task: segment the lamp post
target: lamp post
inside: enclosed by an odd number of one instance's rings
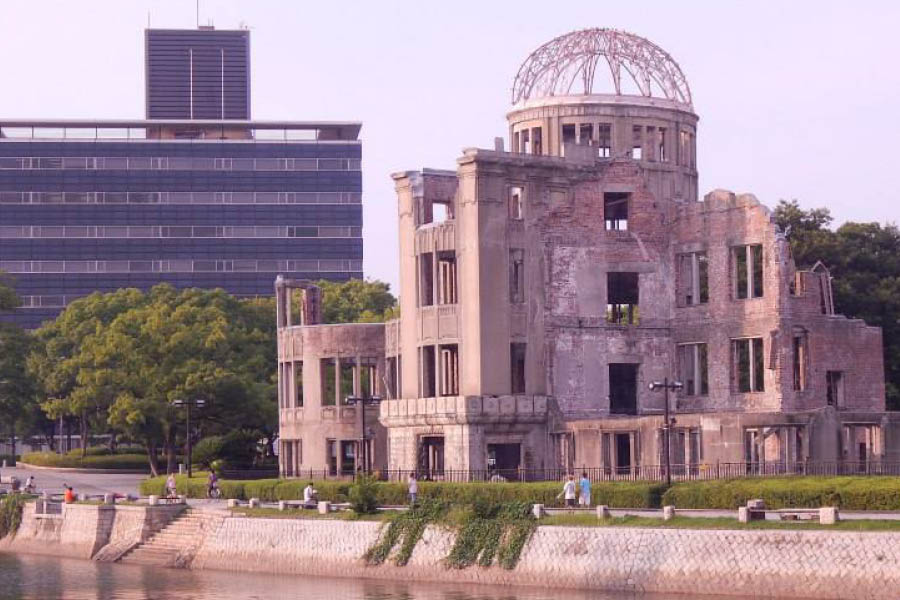
[[[651,382],[648,387],[652,391],[664,390],[664,454],[666,466],[666,481],[667,485],[671,486],[671,470],[670,447],[670,430],[672,423],[669,411],[669,390],[676,391],[683,387],[683,383],[678,381],[670,381],[667,376],[662,382],[658,381]]]
[[[193,404],[198,408],[203,408],[205,405],[205,399],[196,399],[190,400],[177,399],[172,402],[177,407],[186,407],[186,441],[187,455],[186,459],[188,479],[192,478],[192,455],[191,432],[191,427],[190,423],[191,417],[191,408]]]
[[[377,406],[383,399],[379,396],[361,397],[351,396],[345,397],[345,403],[349,405],[360,406],[361,418],[361,455],[364,473],[369,474],[369,469],[367,443],[366,416],[366,406]]]

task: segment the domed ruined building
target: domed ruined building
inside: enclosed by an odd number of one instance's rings
[[[279,380],[281,416],[281,468],[283,475],[351,474],[361,467],[436,479],[544,478],[587,469],[594,478],[665,477],[666,397],[672,478],[800,471],[815,468],[856,472],[897,458],[897,444],[886,434],[894,422],[886,413],[881,329],[835,314],[829,273],[822,264],[809,271],[797,271],[784,235],[773,222],[771,211],[751,195],[715,190],[698,201],[696,147],[698,124],[687,79],[671,55],[644,38],[612,29],[587,29],[558,37],[535,50],[520,67],[513,84],[507,141],[498,138],[494,149],[465,149],[454,171],[427,169],[394,174],[399,206],[400,266],[400,318],[382,325],[318,325],[317,290],[299,282],[279,280]],[[291,319],[289,297],[299,292],[303,314]],[[674,382],[669,393],[649,384]],[[367,405],[352,398],[378,397]]]

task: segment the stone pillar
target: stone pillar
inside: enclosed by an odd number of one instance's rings
[[[104,501],[103,499],[104,504],[111,505],[115,504],[115,495],[113,494],[105,494],[104,497]]]
[[[159,503],[159,496],[155,495],[150,495],[148,498],[148,505],[153,506],[158,505]]]
[[[540,519],[544,513],[544,504],[534,504],[532,507],[532,513],[536,519]]]
[[[670,520],[676,516],[675,506],[668,505],[663,507],[663,519],[666,521]]]
[[[833,525],[837,523],[840,520],[839,515],[839,509],[836,507],[823,507],[819,509],[819,518],[820,524]]]
[[[331,510],[331,503],[327,501],[319,501],[318,504],[318,514],[328,514]]]
[[[260,506],[260,500],[257,498],[251,498],[249,501],[249,507],[252,508],[259,508]]]
[[[749,523],[750,519],[749,508],[747,507],[738,507],[738,521],[741,523]]]
[[[611,517],[610,511],[608,505],[598,505],[596,508],[596,512],[598,519],[606,519]]]
[[[239,501],[236,499],[231,498],[233,499],[228,499],[226,504],[228,508],[234,508],[239,506]]]

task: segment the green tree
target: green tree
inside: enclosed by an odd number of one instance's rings
[[[15,448],[17,436],[25,437],[31,435],[38,425],[34,418],[35,396],[31,378],[26,375],[25,362],[32,342],[30,334],[17,326],[5,323],[0,325],[0,422],[4,427],[3,433],[9,436],[11,448]]]
[[[352,279],[344,282],[333,282],[322,280],[316,283],[322,290],[323,322],[328,323],[382,322],[393,317],[396,307],[396,299],[390,292],[390,285],[384,282],[372,280]]]
[[[4,272],[0,270],[0,311],[6,311],[15,309],[21,305],[21,301],[14,290],[12,279]]]
[[[167,471],[175,469],[175,453],[185,412],[174,404],[176,400],[204,399],[207,405],[193,414],[191,436],[198,439],[205,432],[228,431],[237,428],[273,427],[275,401],[267,382],[267,373],[274,369],[274,337],[254,326],[259,316],[240,301],[219,290],[190,289],[179,292],[166,285],[153,287],[144,302],[122,313],[95,334],[85,338],[79,352],[79,370],[72,398],[98,397],[111,399],[108,422],[146,445],[152,472],[157,473],[156,450],[161,447],[165,453]]]
[[[115,440],[114,430],[107,423],[107,409],[112,400],[110,396],[84,394],[84,388],[78,384],[78,376],[87,377],[81,370],[87,357],[81,351],[83,345],[106,327],[120,314],[144,302],[144,295],[136,289],[122,289],[108,294],[95,293],[71,303],[55,320],[46,323],[34,332],[35,344],[27,359],[27,372],[35,381],[44,411],[50,419],[78,420],[82,436],[85,440],[92,425],[95,430],[112,434],[111,440]]]
[[[809,268],[819,260],[828,267],[833,277],[833,288],[836,310],[850,317],[864,319],[868,324],[881,327],[883,331],[887,406],[892,410],[900,410],[900,231],[894,224],[862,223],[847,222],[835,230],[828,229],[832,219],[827,209],[803,210],[795,199],[790,202],[781,201],[774,211],[776,222],[787,232],[795,262],[799,268]]]

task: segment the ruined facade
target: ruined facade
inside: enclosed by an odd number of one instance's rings
[[[695,141],[698,121],[684,77],[672,58],[646,40],[623,32],[597,29],[572,33],[543,45],[523,64],[514,85],[512,110],[508,113],[510,150],[466,149],[455,171],[423,170],[395,174],[400,229],[400,319],[385,324],[378,372],[381,427],[366,444],[388,438],[375,452],[374,467],[418,471],[437,478],[459,471],[520,477],[546,469],[598,468],[609,474],[631,475],[663,464],[665,394],[647,388],[651,381],[677,380],[683,387],[669,396],[671,460],[678,472],[697,471],[715,463],[778,464],[788,471],[811,460],[867,466],[895,456],[885,399],[881,329],[835,314],[827,268],[797,271],[787,241],[767,208],[751,195],[717,190],[698,200]],[[295,430],[312,444],[325,445],[315,426]],[[610,88],[601,93],[598,78],[612,72]],[[281,354],[289,336],[300,334],[283,330],[278,339]],[[348,339],[347,356],[360,355],[355,339]]]

